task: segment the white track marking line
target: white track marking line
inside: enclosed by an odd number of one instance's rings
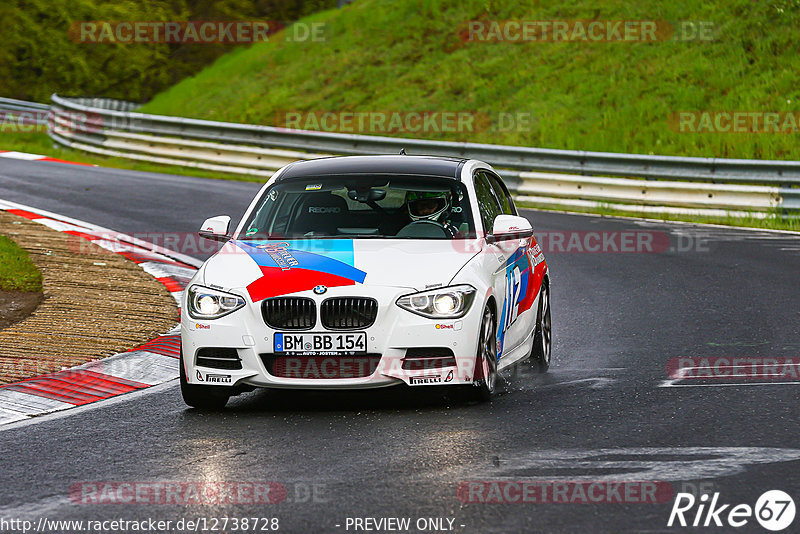
[[[674,384],[675,381],[671,380],[667,380],[658,385],[659,388],[679,388],[702,387],[732,387],[755,386],[771,386],[794,385],[800,385],[800,382],[796,381],[788,382],[767,382],[751,383],[747,382],[743,383],[729,383],[707,384]]]
[[[7,152],[0,153],[0,157],[4,158],[25,160],[29,161],[33,161],[43,159],[49,156],[27,153],[20,152],[14,151]]]

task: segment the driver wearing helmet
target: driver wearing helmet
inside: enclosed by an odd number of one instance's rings
[[[440,224],[445,230],[451,238],[455,237],[458,231],[456,227],[452,225],[449,219],[451,212],[452,204],[450,191],[427,192],[411,191],[407,193],[406,202],[409,215],[412,221],[421,221],[425,220]]]

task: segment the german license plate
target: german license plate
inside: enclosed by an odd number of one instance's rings
[[[356,332],[354,333],[275,333],[274,338],[274,353],[280,353],[333,352],[366,353],[366,332]]]

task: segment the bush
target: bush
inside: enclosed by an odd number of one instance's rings
[[[101,96],[143,102],[165,88],[196,72],[236,46],[227,44],[105,43],[81,43],[71,39],[69,31],[71,23],[83,21],[170,21],[193,20],[270,20],[289,21],[323,8],[335,6],[337,0],[204,0],[193,2],[186,0],[126,0],[114,1],[92,0],[69,0],[62,2],[47,0],[4,0],[0,10],[0,19],[4,32],[0,47],[0,96],[43,102],[47,102],[53,92],[77,96]]]

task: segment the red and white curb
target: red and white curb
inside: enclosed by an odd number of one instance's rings
[[[48,413],[83,405],[160,384],[178,378],[180,338],[178,324],[172,330],[136,348],[75,367],[9,384],[0,385],[0,425]],[[133,261],[163,284],[173,296],[180,308],[184,288],[202,262],[194,258],[162,248],[130,236],[81,221],[0,199],[0,210],[24,217],[59,231],[86,239],[104,248],[118,253]]]
[[[0,150],[0,158],[17,159],[29,161],[39,161],[52,162],[95,167],[98,165],[86,163],[74,162],[46,156],[42,155],[12,151],[8,151]]]

